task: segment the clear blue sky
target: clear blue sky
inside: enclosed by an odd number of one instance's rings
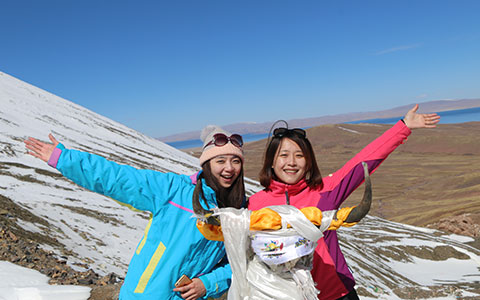
[[[350,112],[378,110],[416,102],[445,99],[480,98],[480,0],[326,1],[304,1],[260,0],[250,1],[208,0],[130,1],[16,0],[2,2],[0,9],[0,70],[149,135],[158,137],[186,131],[199,130],[207,124],[224,125],[239,122],[258,122],[311,117]]]

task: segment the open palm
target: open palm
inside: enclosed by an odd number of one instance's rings
[[[42,160],[46,162],[48,162],[49,159],[53,152],[53,151],[59,143],[53,136],[52,134],[49,134],[49,138],[52,143],[47,143],[43,142],[31,137],[24,141],[26,147],[29,151],[27,153]]]
[[[412,109],[408,111],[404,118],[404,121],[408,128],[412,129],[419,128],[435,128],[440,119],[439,115],[435,113],[423,114],[417,113],[419,106],[417,103]]]

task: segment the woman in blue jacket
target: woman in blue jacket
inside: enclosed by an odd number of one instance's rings
[[[192,199],[200,202],[205,208],[220,207],[232,207],[239,208],[244,206],[245,193],[243,177],[243,142],[240,135],[229,133],[216,126],[206,126],[201,135],[204,145],[200,160],[202,171],[191,176],[148,170],[140,170],[130,166],[117,164],[100,156],[75,150],[67,149],[50,134],[51,145],[30,137],[25,143],[28,153],[45,161],[75,183],[95,192],[105,195],[141,210],[151,211],[152,215],[150,221],[129,265],[126,277],[119,296],[119,300],[142,299],[205,299],[209,297],[218,297],[228,289],[232,272],[226,260],[223,242],[210,241],[204,238],[195,225],[196,219],[192,217],[193,212]],[[183,275],[192,278],[192,282],[182,287],[174,288],[175,282]]]

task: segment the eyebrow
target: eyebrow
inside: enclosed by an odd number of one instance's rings
[[[228,155],[219,155],[214,158],[215,159],[227,159],[231,157],[232,159],[239,158],[237,155],[230,154]]]
[[[299,153],[303,153],[303,152],[302,150],[298,150],[292,151],[285,149],[281,149],[280,148],[279,153],[284,152],[288,152]]]

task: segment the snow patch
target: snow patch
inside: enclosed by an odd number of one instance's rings
[[[359,134],[361,133],[355,130],[350,129],[339,126],[338,127],[336,127],[340,129],[351,133]]]
[[[0,261],[0,300],[66,300],[87,300],[90,296],[91,288],[82,286],[56,285],[48,285],[48,277],[34,270],[26,268],[4,261]]]

